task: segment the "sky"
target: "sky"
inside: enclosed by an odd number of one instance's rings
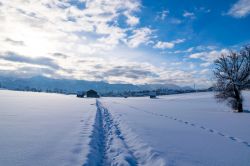
[[[246,44],[250,43],[250,0],[219,0],[215,1],[207,0],[160,0],[156,1],[148,0],[10,0],[0,0],[0,76],[30,77],[39,75],[59,79],[63,78],[96,81],[104,81],[110,83],[155,84],[175,84],[183,86],[191,86],[195,84],[199,87],[208,87],[212,85],[213,81],[212,69],[214,60],[221,54],[231,50],[237,50]]]

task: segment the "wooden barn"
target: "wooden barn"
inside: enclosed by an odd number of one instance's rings
[[[92,90],[87,91],[86,93],[86,97],[91,98],[99,98],[100,97],[98,93],[94,90],[90,89]]]

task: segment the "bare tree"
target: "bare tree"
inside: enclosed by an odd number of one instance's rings
[[[231,107],[239,112],[243,112],[243,99],[241,91],[246,88],[249,84],[250,70],[250,45],[243,48],[239,53],[237,52],[231,51],[227,54],[223,54],[214,62],[215,66],[214,73],[216,80],[217,81],[215,85],[217,91],[216,94],[216,98],[220,101],[228,101],[228,102],[231,106]]]

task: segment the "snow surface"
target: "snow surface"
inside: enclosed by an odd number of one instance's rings
[[[92,133],[92,125],[96,114],[95,99],[90,99],[82,100],[73,96],[51,94],[7,91],[0,91],[0,166],[59,166],[68,165],[66,166],[82,165],[86,159],[89,149],[88,145],[90,141],[89,135]]]
[[[102,98],[97,100],[93,99],[81,99],[71,96],[52,94],[8,91],[0,90],[0,165],[9,166],[85,166],[120,165],[127,166],[131,165],[160,166],[168,165],[173,166],[225,166],[250,166],[250,113],[233,113],[227,105],[215,101],[212,93],[200,93],[164,96],[158,99],[140,98]],[[245,103],[244,108],[250,110],[250,92],[245,92]]]
[[[158,154],[165,160],[166,165],[191,166],[197,165],[208,166],[233,166],[237,165],[246,166],[250,166],[250,113],[233,113],[227,105],[221,103],[217,103],[213,97],[213,93],[197,93],[193,94],[173,95],[162,97],[158,99],[140,98],[130,98],[126,99],[108,98],[102,99],[101,101],[114,117],[121,120],[135,133],[146,142],[153,149],[157,150]],[[250,110],[250,92],[244,93],[246,104],[244,108]]]

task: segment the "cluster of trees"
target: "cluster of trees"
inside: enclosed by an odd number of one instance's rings
[[[239,112],[243,112],[243,101],[242,90],[243,90],[250,87],[250,45],[248,45],[239,51],[231,51],[225,54],[223,54],[214,62],[215,66],[214,73],[216,80],[215,89],[216,87],[216,98],[220,101],[227,101],[233,109],[238,111]]]
[[[163,89],[150,90],[132,91],[114,92],[112,91],[104,93],[101,93],[101,96],[106,97],[137,97],[148,96],[153,92],[158,96],[165,95],[178,94],[185,93],[200,92],[209,91],[209,89],[194,90],[192,89],[188,90],[176,89],[167,89],[161,88]]]
[[[11,90],[22,91],[26,91],[35,92],[39,92],[54,93],[69,94],[75,94],[73,93],[69,93],[65,90],[56,88],[52,89],[48,89],[44,90],[40,88],[36,88],[27,86],[25,87],[14,88]],[[0,84],[0,89],[1,87],[1,82]]]

